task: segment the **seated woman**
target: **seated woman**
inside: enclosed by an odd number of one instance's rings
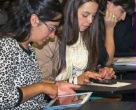
[[[105,11],[107,12],[105,18],[106,19],[106,16],[109,16],[110,19],[110,16],[112,21],[116,21],[117,25],[116,27],[116,23],[114,27],[112,26],[111,28],[111,21],[110,23],[108,18],[106,21],[108,22],[105,22],[105,25],[109,24],[110,25],[105,27],[107,28],[104,28],[104,24],[101,22],[103,24],[100,24],[101,30],[102,30],[107,34],[105,38],[105,33],[101,32],[101,36],[102,36],[104,40],[103,41],[105,42],[105,46],[109,56],[109,60],[107,64],[110,65],[111,65],[111,64],[113,60],[115,51],[117,50],[116,46],[117,42],[116,44],[116,39],[120,40],[119,39],[123,33],[116,28],[120,22],[121,21],[125,20],[126,16],[126,14],[132,14],[134,9],[134,0],[101,0],[100,5],[100,9],[103,13]],[[117,30],[119,32],[119,36],[117,39],[116,36]],[[121,41],[118,48],[122,47]],[[106,31],[105,31],[102,29],[106,29]],[[125,30],[122,31],[125,33]],[[102,16],[101,14],[101,18],[103,18]],[[126,27],[121,28],[123,29]],[[115,26],[115,31],[114,29]]]
[[[32,42],[36,43],[40,45],[44,43],[48,38],[50,38],[54,37],[55,31],[56,29],[63,17],[61,6],[58,0],[19,0],[19,4],[12,9],[7,23],[6,23],[1,31],[0,36],[0,110],[41,110],[45,107],[46,103],[44,99],[45,94],[46,94],[51,98],[57,98],[58,95],[63,94],[76,93],[71,89],[74,88],[78,88],[79,86],[73,84],[60,82],[52,83],[48,83],[44,80],[42,80],[42,76],[41,75],[42,73],[39,66],[33,49],[31,45]]]
[[[120,56],[121,58],[121,54],[123,57],[124,55],[128,56],[130,55],[131,57],[131,55],[135,56],[135,28],[134,21],[132,16],[127,14],[126,18],[125,20],[118,23],[117,24],[115,28],[114,36],[115,46],[115,56]],[[131,54],[132,53],[134,54]]]

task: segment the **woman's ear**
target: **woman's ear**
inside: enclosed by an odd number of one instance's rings
[[[30,22],[32,27],[37,27],[39,25],[40,21],[37,15],[36,14],[32,14],[30,18]]]

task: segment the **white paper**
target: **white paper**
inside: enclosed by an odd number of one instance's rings
[[[119,63],[117,62],[112,63],[115,65],[122,66],[136,66],[136,63],[130,62],[121,62]]]
[[[129,85],[131,85],[131,83],[122,82],[118,82],[115,84],[110,85],[104,84],[100,84],[91,82],[91,83],[86,84],[89,85],[99,86],[112,87],[121,87]]]
[[[136,57],[121,57],[123,58],[119,58],[116,62],[135,62]]]
[[[132,66],[136,66],[136,62],[135,61],[136,57],[126,57],[124,58],[125,57],[117,59],[115,62],[112,63],[115,65],[127,65],[125,66],[129,65]]]

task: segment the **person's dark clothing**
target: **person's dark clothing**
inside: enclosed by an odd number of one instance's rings
[[[102,38],[102,36],[99,40],[99,52],[98,65],[100,65],[105,66],[108,60],[109,56],[105,47],[104,42]]]
[[[133,24],[132,26],[132,18],[131,16],[127,16],[125,20],[118,23],[117,24],[115,27],[114,35],[115,45],[115,55],[116,53],[120,53],[124,52],[125,53],[134,51],[135,43],[135,28]]]
[[[133,15],[132,19],[132,23],[133,27],[135,27],[136,29],[136,12],[134,12]]]

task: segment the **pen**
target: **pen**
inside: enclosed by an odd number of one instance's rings
[[[102,13],[100,14],[105,15],[105,13],[100,10],[99,9],[99,13]]]

